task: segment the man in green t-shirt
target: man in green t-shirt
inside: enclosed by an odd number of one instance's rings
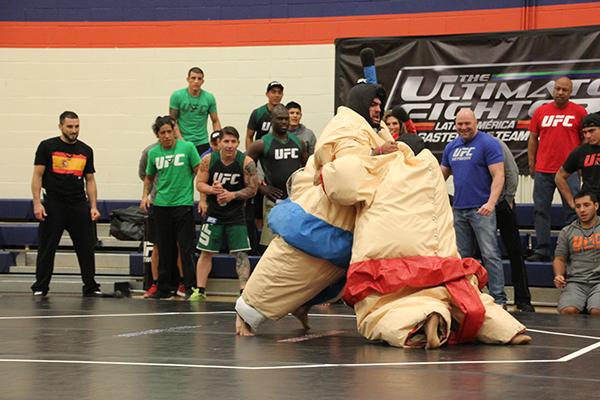
[[[194,208],[193,187],[194,179],[200,164],[200,158],[192,143],[180,140],[175,137],[174,122],[168,115],[156,119],[153,129],[158,138],[159,143],[149,150],[143,195],[139,206],[146,212],[152,203],[148,193],[157,175],[156,193],[153,203],[153,210],[158,228],[156,240],[160,250],[158,278],[158,291],[149,298],[169,298],[177,288],[169,277],[176,269],[177,249],[179,249],[187,298],[191,295],[195,282],[193,258],[195,231],[193,208]]]
[[[171,118],[177,123],[176,132],[179,136],[178,137],[193,143],[200,155],[209,149],[209,144],[207,126],[208,116],[210,116],[212,124],[213,131],[221,130],[221,125],[218,115],[215,97],[210,93],[201,89],[204,82],[204,72],[198,67],[193,67],[188,72],[187,80],[188,87],[173,92],[170,98],[169,107],[169,113]]]

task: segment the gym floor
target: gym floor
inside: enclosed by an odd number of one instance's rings
[[[257,337],[245,338],[235,336],[233,304],[226,302],[189,303],[184,301],[153,301],[136,298],[90,298],[52,293],[44,299],[22,294],[0,294],[0,399],[7,399],[262,399],[478,399],[533,399],[598,398],[600,386],[600,319],[587,316],[563,316],[539,313],[519,313],[515,314],[529,329],[534,342],[526,346],[495,346],[476,344],[444,347],[438,350],[401,349],[367,341],[357,334],[352,310],[345,306],[315,307],[310,315],[312,330],[306,335],[292,316],[265,324]]]

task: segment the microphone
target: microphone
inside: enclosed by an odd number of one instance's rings
[[[377,79],[375,63],[375,54],[372,48],[367,47],[360,51],[360,55],[361,63],[363,67],[363,71],[364,77],[369,84],[376,84],[378,83]]]

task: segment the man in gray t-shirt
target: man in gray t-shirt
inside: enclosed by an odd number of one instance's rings
[[[559,236],[553,264],[554,274],[554,286],[563,289],[559,298],[558,309],[561,314],[578,314],[585,310],[590,314],[600,316],[600,220],[596,214],[599,206],[597,197],[593,193],[582,191],[574,197],[575,209],[578,219],[562,229]]]

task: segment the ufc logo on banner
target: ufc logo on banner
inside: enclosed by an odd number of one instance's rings
[[[296,148],[286,148],[282,149],[275,149],[274,154],[274,158],[277,160],[288,159],[290,158],[295,159],[299,158],[298,153],[298,149]]]
[[[213,180],[216,181],[220,182],[221,184],[225,184],[230,183],[230,184],[234,185],[240,182],[239,178],[240,180],[241,175],[239,174],[223,173],[215,172],[213,176]]]
[[[556,127],[559,125],[566,127],[572,127],[573,123],[572,122],[576,117],[568,115],[567,116],[563,115],[551,115],[547,116],[544,116],[542,120],[541,127]]]

